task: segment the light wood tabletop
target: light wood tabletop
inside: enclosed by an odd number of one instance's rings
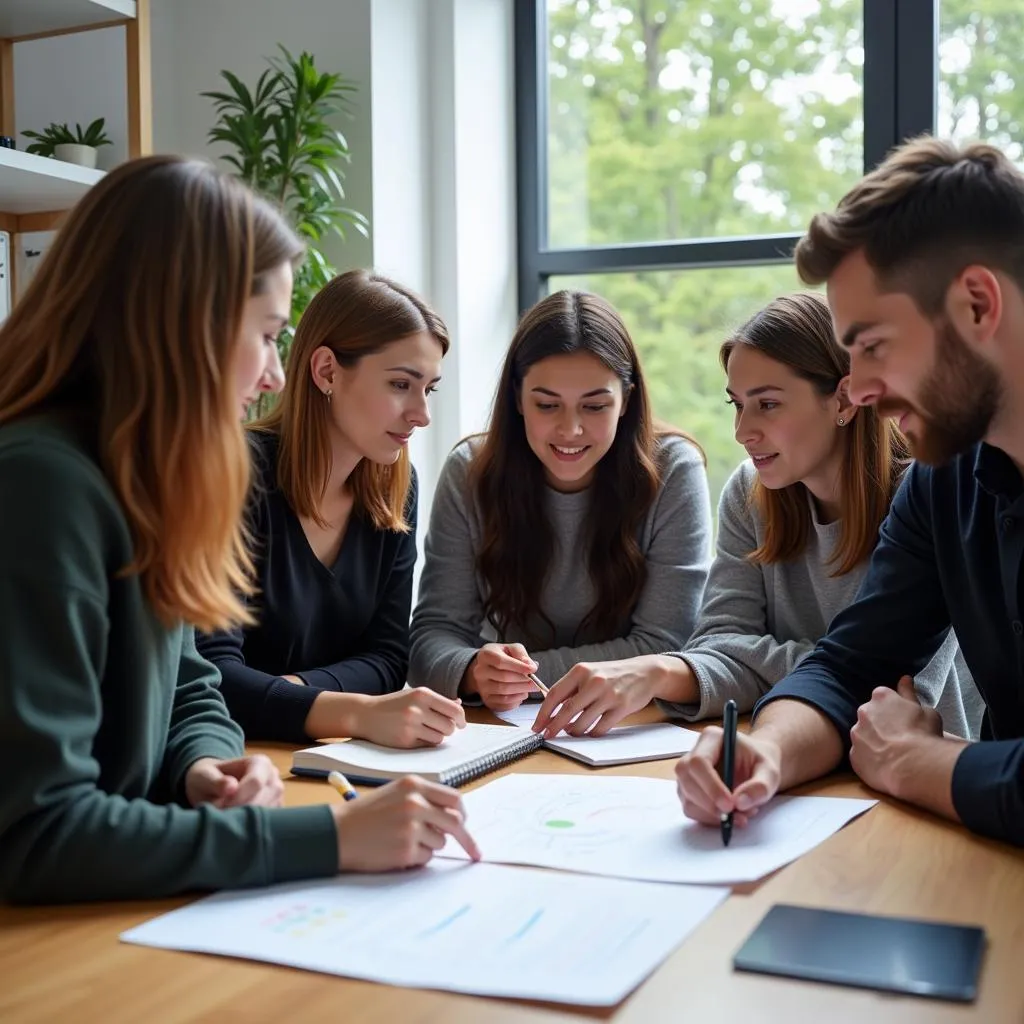
[[[603,1011],[399,988],[240,960],[119,944],[120,932],[189,901],[185,899],[43,908],[0,908],[0,1022],[49,1022],[72,1017],[87,1021],[343,1021],[347,1024],[504,1024],[595,1019],[634,1024],[668,1021],[745,1022],[910,1022],[983,1021],[989,1024],[1024,1021],[1024,852],[972,836],[962,828],[885,800],[799,860],[758,884],[741,887],[622,1004]],[[733,972],[732,956],[771,905],[781,902],[909,916],[983,926],[989,941],[976,1004],[962,1005]],[[507,770],[567,773],[594,771],[550,752],[538,751]],[[341,799],[324,783],[290,778],[286,784],[286,803],[296,805]],[[861,797],[874,795],[851,776],[838,776],[804,787],[798,793]],[[672,778],[672,761],[600,769],[606,773]],[[262,744],[251,748],[269,753],[287,778],[292,748]],[[470,717],[490,722],[485,711]],[[653,711],[633,720],[654,720]]]

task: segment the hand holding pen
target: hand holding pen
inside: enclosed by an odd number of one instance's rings
[[[459,692],[461,696],[478,695],[487,707],[496,711],[513,709],[537,691],[532,675],[539,666],[520,643],[487,643],[477,651],[464,674]]]
[[[331,772],[326,781],[343,796],[344,802],[329,805],[337,833],[339,871],[375,872],[416,867],[425,864],[444,846],[448,835],[460,844],[472,860],[480,860],[480,851],[465,825],[465,809],[460,795],[455,789],[411,775],[396,780],[360,796],[346,777],[339,772]]]
[[[676,765],[677,789],[685,817],[721,829],[723,842],[728,843],[734,828],[742,828],[778,792],[781,775],[781,752],[777,743],[755,729],[751,734],[737,731],[738,708],[732,712],[726,704],[722,727],[709,726],[703,731],[693,750],[682,756]]]

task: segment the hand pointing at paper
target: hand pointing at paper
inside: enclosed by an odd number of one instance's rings
[[[427,781],[416,776],[406,776],[358,799],[331,805],[338,836],[338,862],[340,871],[373,872],[410,868],[424,865],[444,846],[447,835],[451,835],[474,861],[480,859],[480,851],[465,827],[465,810],[460,795],[450,787]]]
[[[603,735],[628,715],[646,706],[655,694],[655,680],[653,674],[647,671],[645,657],[617,661],[577,664],[551,687],[538,712],[533,729],[552,738],[563,730],[569,735],[578,736],[588,733],[593,736]]]
[[[537,715],[534,730],[551,739],[563,730],[570,735],[602,736],[629,715],[645,707],[656,697],[672,701],[689,700],[695,687],[690,669],[686,662],[672,655],[646,655],[611,661],[577,664],[551,687]]]

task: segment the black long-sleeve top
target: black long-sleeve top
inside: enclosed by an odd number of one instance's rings
[[[986,708],[981,741],[965,747],[957,759],[952,780],[952,802],[964,825],[976,832],[1024,847],[1024,505],[1024,479],[1010,458],[1001,450],[982,443],[938,469],[914,463],[908,471],[893,502],[856,602],[838,614],[812,654],[765,696],[755,710],[778,698],[795,698],[815,706],[832,720],[848,748],[859,705],[867,702],[875,685],[895,685],[901,674],[913,675],[927,663],[952,626]]]
[[[334,564],[326,567],[313,552],[298,518],[276,485],[277,435],[253,431],[250,436],[254,459],[254,481],[249,508],[258,592],[251,602],[258,619],[257,626],[197,636],[198,651],[221,670],[223,694],[231,714],[250,739],[307,742],[305,722],[314,700],[324,690],[377,695],[398,691],[405,685],[409,652],[409,622],[416,549],[415,537],[417,487],[414,473],[405,514],[411,528],[407,533],[378,529],[354,508]],[[284,674],[299,676],[306,686],[283,680]]]

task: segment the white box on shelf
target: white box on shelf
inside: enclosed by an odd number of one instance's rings
[[[11,239],[9,233],[5,231],[0,231],[0,324],[9,316],[12,302],[11,287]]]
[[[56,231],[39,231],[37,232],[26,232],[16,235],[16,289],[14,301],[18,301],[24,294],[39,265],[49,249],[56,234]]]

